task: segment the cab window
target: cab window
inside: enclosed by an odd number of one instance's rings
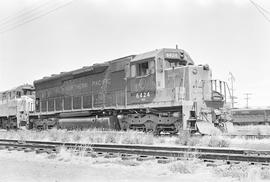
[[[19,91],[17,91],[16,96],[18,98],[22,97],[21,96],[21,92]]]
[[[137,67],[138,68],[137,71],[137,76],[143,76],[149,74],[149,67],[148,60],[147,62],[139,63]]]
[[[134,62],[130,67],[130,73],[131,77],[138,77],[148,75],[155,73],[155,60],[153,59],[146,59],[148,60],[140,61],[139,62],[134,64]]]
[[[32,95],[32,91],[30,90],[28,90],[24,89],[23,91],[23,95]]]
[[[165,60],[166,66],[166,68],[171,68],[183,66],[186,66],[187,62],[182,60],[169,59],[165,59],[166,61]]]
[[[131,77],[135,77],[136,75],[136,65],[131,65]]]

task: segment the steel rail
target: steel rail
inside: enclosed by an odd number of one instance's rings
[[[229,135],[223,135],[225,136],[233,138],[238,137],[248,139],[254,139],[252,138],[261,139],[269,139],[270,137],[270,135],[264,135],[250,134],[244,134],[246,135],[238,134],[231,134]]]
[[[87,152],[97,152],[112,153],[133,155],[150,156],[159,157],[190,158],[196,158],[206,160],[216,160],[245,162],[270,164],[270,151],[261,151],[255,150],[237,149],[221,148],[199,147],[191,147],[181,146],[177,147],[161,146],[136,145],[126,144],[95,144],[72,143],[54,142],[36,141],[32,141],[10,140],[0,139],[0,146],[14,147],[18,148],[18,147],[55,151],[59,150],[59,147],[63,146],[69,149],[79,150],[83,150]]]
[[[0,139],[0,142],[24,143],[27,144],[38,144],[45,145],[62,146],[75,147],[79,145],[82,146],[90,146],[93,148],[116,148],[120,149],[122,148],[126,149],[130,149],[161,150],[177,151],[194,152],[217,153],[238,154],[249,154],[266,155],[270,155],[270,151],[263,150],[259,150],[239,149],[227,148],[207,147],[183,146],[176,146],[178,147],[170,146],[165,146],[147,145],[127,144],[114,144],[94,143],[88,144],[84,143],[80,143],[68,142],[69,143],[62,142],[42,141],[28,141],[18,140],[4,139]]]

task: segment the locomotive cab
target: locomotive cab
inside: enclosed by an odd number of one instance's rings
[[[183,121],[183,112],[185,105],[183,105],[185,94],[185,89],[188,85],[184,84],[184,81],[188,82],[188,76],[185,80],[185,69],[189,66],[194,65],[193,61],[185,51],[176,49],[160,49],[135,56],[130,62],[130,74],[127,78],[127,103],[130,108],[139,108],[140,110],[135,114],[130,114],[120,120],[120,125],[122,122],[122,128],[129,129],[153,130],[159,133],[164,131],[165,132],[175,133],[184,127],[186,127]]]
[[[184,50],[176,49],[160,49],[135,56],[130,62],[130,71],[127,75],[127,107],[134,111],[119,117],[121,128],[128,129],[152,130],[158,133],[163,131],[173,133],[175,133],[182,129],[194,132],[200,130],[205,134],[205,125],[201,122],[197,124],[200,121],[207,121],[207,125],[212,124],[214,119],[213,114],[214,109],[219,109],[223,107],[226,99],[226,88],[224,82],[213,81],[211,71],[208,65],[194,65],[193,61],[190,57]]]

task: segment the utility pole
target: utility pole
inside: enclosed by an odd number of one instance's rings
[[[238,98],[234,96],[234,86],[235,78],[231,72],[229,72],[229,79],[231,86],[231,104],[232,108],[234,108],[234,104],[238,102],[234,102],[236,101],[234,100]]]
[[[243,95],[246,95],[246,99],[245,97],[246,101],[246,108],[248,108],[249,107],[248,102],[250,98],[249,96],[253,94],[251,93],[246,93]]]

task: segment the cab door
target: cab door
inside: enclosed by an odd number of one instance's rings
[[[130,67],[131,69],[129,78],[127,78],[127,87],[128,105],[137,104],[142,104],[151,103],[155,97],[156,93],[156,86],[155,65],[155,60],[154,58],[150,58],[148,59],[140,60],[135,62],[131,62]]]

